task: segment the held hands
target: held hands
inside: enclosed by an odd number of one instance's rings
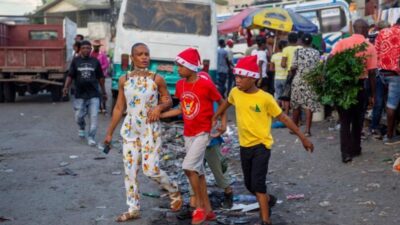
[[[161,111],[160,107],[157,106],[149,110],[147,119],[146,123],[147,122],[148,123],[152,123],[157,121],[160,120],[161,112]]]
[[[216,118],[213,117],[212,119],[212,132],[210,134],[211,137],[215,138],[221,136],[224,132],[225,134],[225,132],[227,128],[227,124],[223,122],[219,123]],[[213,130],[214,130],[216,131],[213,132]]]
[[[103,101],[107,101],[108,98],[106,93],[103,93],[102,96]]]

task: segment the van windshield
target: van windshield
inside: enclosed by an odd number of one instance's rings
[[[211,21],[211,10],[210,5],[178,2],[170,2],[159,0],[127,0],[126,10],[124,16],[123,27],[130,29],[137,29],[147,31],[152,31],[191,34],[195,34],[205,36],[209,36],[212,30]]]

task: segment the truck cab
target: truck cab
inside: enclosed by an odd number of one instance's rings
[[[72,44],[73,38],[76,33],[76,25],[68,19],[64,19],[62,24],[20,24],[16,25],[0,24],[0,37],[2,37],[0,44],[0,102],[14,102],[17,94],[23,96],[27,92],[34,94],[44,90],[51,93],[52,101],[59,101],[62,96],[62,88],[68,68],[72,59]]]

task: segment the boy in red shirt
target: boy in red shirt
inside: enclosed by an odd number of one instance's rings
[[[201,78],[197,73],[200,62],[200,56],[197,50],[193,48],[188,48],[176,56],[176,61],[178,65],[178,72],[183,79],[179,80],[176,85],[176,91],[175,95],[180,101],[180,107],[161,114],[161,118],[173,117],[182,114],[184,122],[184,135],[186,154],[182,166],[194,192],[196,203],[196,209],[192,215],[192,224],[199,224],[207,220],[215,220],[216,217],[212,210],[208,196],[205,177],[204,158],[206,148],[210,142],[211,120],[213,113],[213,102],[217,102],[219,105],[222,104],[223,100],[214,84],[209,80]],[[226,128],[226,116],[223,116],[222,123]]]

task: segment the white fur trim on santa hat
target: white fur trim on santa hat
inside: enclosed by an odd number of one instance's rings
[[[180,64],[193,71],[198,72],[199,67],[190,63],[184,59],[178,56],[176,58],[176,62]]]
[[[260,77],[260,76],[258,72],[255,72],[247,70],[240,68],[234,68],[234,70],[233,71],[235,75],[245,76],[254,78],[259,79]]]

